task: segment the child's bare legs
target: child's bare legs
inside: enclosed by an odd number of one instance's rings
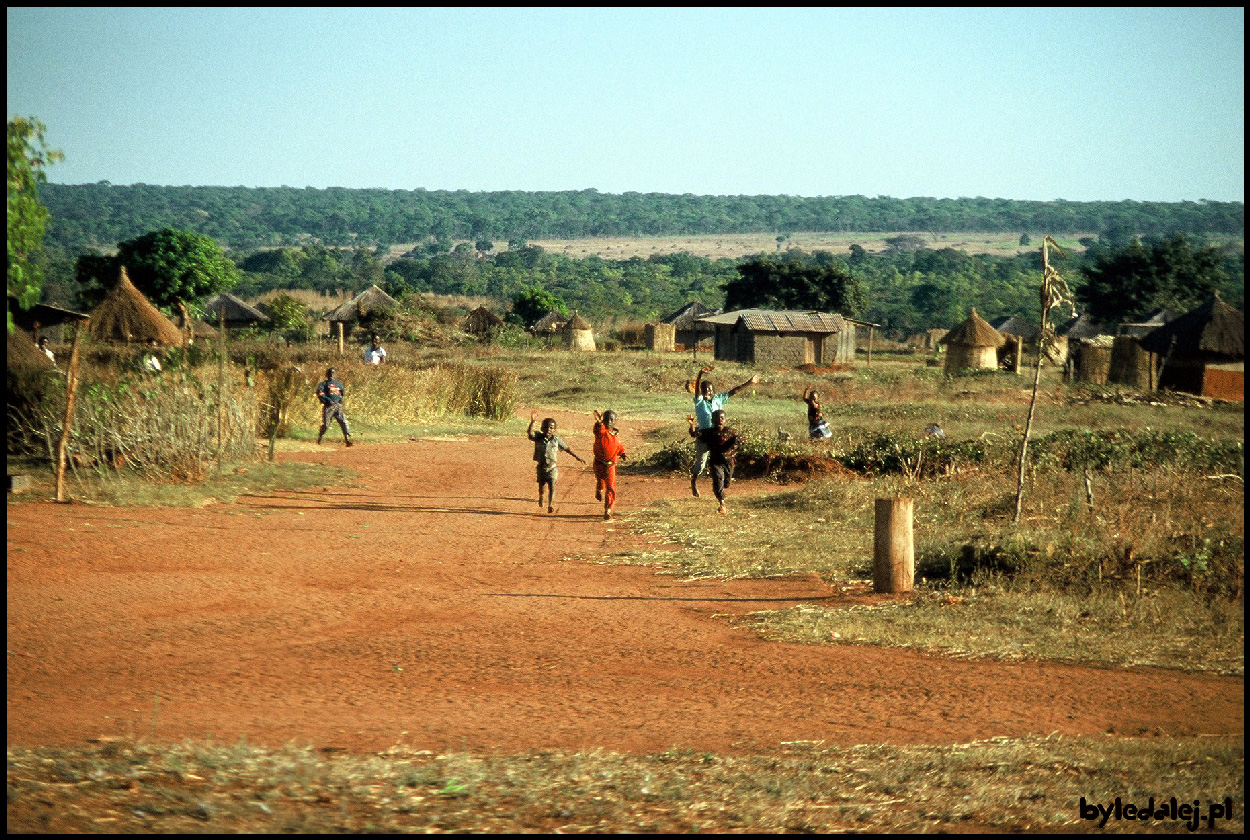
[[[538,484],[538,505],[540,509],[543,507],[543,495],[544,485],[547,489],[547,513],[553,512],[555,483],[555,479],[550,476],[540,476]]]
[[[728,468],[720,465],[713,465],[711,469],[713,492],[719,503],[718,509],[718,513],[726,513],[725,500],[726,490],[730,480]]]

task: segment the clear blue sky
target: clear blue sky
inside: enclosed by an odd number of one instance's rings
[[[715,194],[865,195],[1090,200],[1244,200],[1244,12],[1243,8],[943,9],[89,9],[8,8],[8,116],[32,116],[47,124],[49,143],[67,157],[49,170],[50,181],[71,183],[495,190],[580,190]]]

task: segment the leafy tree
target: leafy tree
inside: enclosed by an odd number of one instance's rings
[[[85,285],[97,280],[108,288],[116,280],[120,267],[124,265],[132,284],[159,308],[173,312],[179,303],[193,304],[204,298],[233,287],[241,278],[238,267],[223,253],[214,240],[207,236],[189,231],[165,228],[119,243],[116,257],[90,255],[80,258],[78,280]]]
[[[1226,282],[1223,254],[1215,247],[1192,248],[1183,233],[1167,239],[1146,243],[1135,239],[1121,248],[1098,248],[1091,263],[1081,269],[1085,282],[1074,294],[1090,315],[1097,320],[1109,322],[1138,320],[1147,317],[1164,308],[1185,311],[1201,303]]]
[[[835,312],[854,317],[864,308],[865,300],[858,280],[839,264],[815,264],[797,252],[785,258],[757,257],[738,265],[739,276],[725,286],[725,307],[730,310],[744,308],[805,309]]]
[[[38,185],[46,181],[45,167],[63,159],[61,151],[48,149],[45,142],[45,125],[32,118],[15,117],[7,123],[8,156],[7,217],[8,260],[7,267],[7,293],[16,297],[24,309],[38,303],[43,282],[43,274],[35,258],[40,250],[50,217],[49,211],[40,201]],[[15,329],[11,311],[6,322],[10,333]]]
[[[535,285],[523,289],[514,297],[511,315],[513,319],[527,326],[553,310],[564,316],[568,316],[568,308],[564,301],[553,293],[542,287]]]
[[[272,298],[264,305],[270,317],[272,329],[290,340],[305,340],[311,337],[313,328],[309,314],[308,307],[290,295],[280,294]]]

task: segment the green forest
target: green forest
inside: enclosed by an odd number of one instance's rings
[[[52,215],[41,259],[45,302],[88,308],[115,274],[114,252],[139,260],[158,230],[168,242],[192,241],[199,255],[215,242],[231,263],[214,283],[248,300],[273,290],[359,291],[374,283],[398,299],[414,292],[489,298],[500,314],[539,299],[592,319],[655,320],[695,299],[711,307],[725,307],[731,289],[733,306],[816,308],[838,300],[842,314],[879,324],[892,337],[957,323],[973,308],[990,321],[1014,315],[1037,319],[1041,249],[1010,257],[931,248],[931,238],[913,233],[888,237],[886,250],[873,252],[853,244],[847,254],[781,248],[787,231],[1019,231],[1022,246],[1046,234],[1079,236],[1081,247],[1070,254],[1051,252],[1056,266],[1072,286],[1082,309],[1110,321],[1145,317],[1161,308],[1185,309],[1216,290],[1233,306],[1244,306],[1244,207],[1241,203],[1037,202],[979,199],[905,199],[679,196],[583,192],[507,193],[120,186],[101,184],[74,186],[43,184],[39,193]],[[681,253],[617,259],[568,257],[528,243],[533,238],[756,232],[780,232],[777,252],[716,259]],[[420,243],[395,259],[389,245]]]

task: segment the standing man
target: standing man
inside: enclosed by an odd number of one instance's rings
[[[326,379],[317,386],[316,394],[322,406],[322,421],[316,443],[320,445],[323,437],[332,419],[338,423],[343,433],[346,447],[351,447],[353,443],[342,403],[345,396],[345,389],[342,383],[335,378],[335,368],[327,368],[326,373]]]
[[[387,352],[380,344],[378,334],[372,334],[370,343],[366,348],[364,352],[363,359],[366,363],[376,365],[386,362]]]
[[[756,385],[759,381],[758,375],[754,375],[747,381],[725,392],[715,393],[711,382],[703,379],[704,374],[712,372],[714,366],[706,365],[700,369],[695,381],[694,413],[696,433],[713,427],[713,413],[722,409],[731,396],[749,385]],[[691,474],[691,488],[693,496],[699,497],[697,480],[707,466],[709,454],[709,449],[703,438],[697,434],[691,434],[696,439],[694,459]]]

